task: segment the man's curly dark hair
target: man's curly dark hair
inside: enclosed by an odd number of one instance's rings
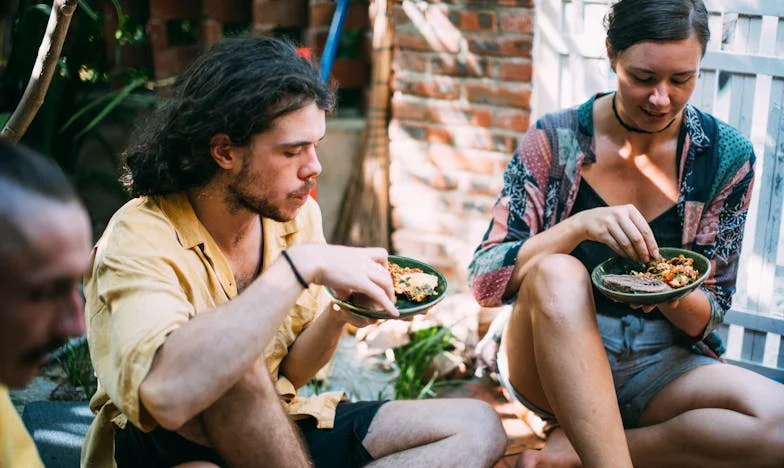
[[[169,194],[201,186],[210,181],[218,168],[210,153],[210,140],[215,134],[226,133],[234,145],[243,146],[248,144],[253,136],[270,128],[274,119],[315,102],[319,108],[328,112],[334,108],[334,91],[321,81],[318,71],[309,60],[297,54],[295,46],[289,42],[265,36],[247,36],[221,40],[192,64],[175,86],[173,96],[152,115],[124,154],[124,171],[122,182],[132,196]]]

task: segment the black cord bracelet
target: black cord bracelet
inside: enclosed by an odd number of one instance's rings
[[[286,251],[287,250],[283,250],[282,255],[288,263],[290,265],[291,269],[300,285],[305,289],[308,289],[308,284],[295,266],[293,262]]]

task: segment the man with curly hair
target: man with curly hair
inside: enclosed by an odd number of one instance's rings
[[[91,232],[88,216],[66,177],[55,164],[29,149],[0,140],[0,271],[0,398],[0,467],[43,467],[35,446],[8,397],[8,387],[22,387],[32,380],[50,352],[63,345],[67,337],[83,335],[84,331],[83,307],[78,287],[89,257]]]
[[[333,94],[307,59],[298,56],[292,44],[263,36],[223,40],[195,62],[176,87],[173,98],[152,117],[127,154],[125,183],[135,197],[115,214],[95,249],[85,281],[88,338],[100,387],[90,404],[97,416],[84,447],[82,464],[88,466],[260,466],[303,467],[312,462],[317,466],[490,466],[502,454],[506,440],[498,418],[490,406],[475,400],[439,400],[347,403],[342,392],[330,392],[309,398],[297,397],[297,390],[331,359],[346,323],[361,327],[370,323],[335,306],[323,287],[328,285],[340,294],[365,293],[393,317],[397,316],[385,249],[326,245],[318,206],[309,194],[322,169],[315,149],[325,133],[325,114],[333,108]]]

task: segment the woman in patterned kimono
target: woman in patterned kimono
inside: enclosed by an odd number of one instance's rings
[[[505,171],[503,189],[494,208],[491,223],[470,267],[470,282],[477,300],[486,307],[512,303],[511,314],[498,319],[478,349],[478,355],[498,367],[500,379],[510,393],[554,428],[543,451],[525,451],[517,466],[659,467],[666,466],[784,466],[784,386],[749,371],[720,362],[721,342],[713,331],[728,310],[735,287],[739,253],[754,174],[754,155],[751,143],[729,125],[687,104],[694,90],[709,36],[707,11],[701,0],[620,0],[607,16],[607,52],[617,79],[617,92],[598,94],[580,106],[542,117],[524,138]],[[678,301],[643,307],[615,303],[593,290],[588,271],[616,253],[643,263],[659,257],[658,247],[686,247],[710,258],[713,271],[702,286]]]

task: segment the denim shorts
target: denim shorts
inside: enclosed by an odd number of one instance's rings
[[[597,314],[598,326],[609,361],[624,427],[628,429],[638,427],[639,419],[652,398],[668,384],[696,367],[718,363],[715,359],[688,351],[685,335],[666,319],[649,320],[633,315],[619,317]],[[508,392],[521,403],[540,417],[543,421],[553,423],[556,418],[553,414],[528,402],[509,382],[506,358],[503,353],[498,352],[499,379]]]

